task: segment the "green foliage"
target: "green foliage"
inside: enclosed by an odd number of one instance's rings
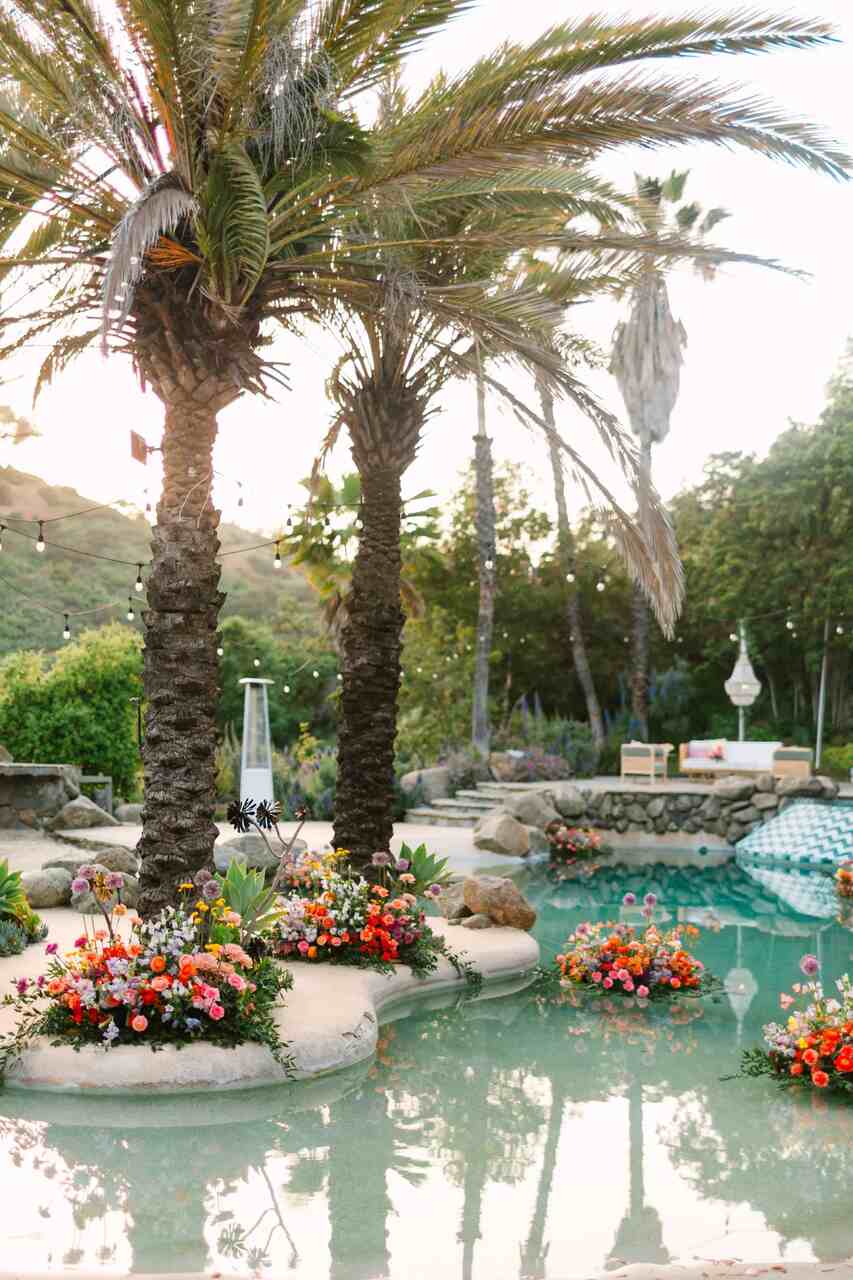
[[[243,678],[255,675],[274,681],[268,690],[271,738],[275,746],[282,747],[298,738],[301,723],[308,723],[318,732],[327,735],[333,731],[335,719],[333,697],[336,687],[337,659],[326,643],[309,637],[286,641],[276,635],[270,626],[240,617],[225,619],[220,629],[221,642],[224,652],[220,665],[220,694],[218,722],[222,734],[230,726],[238,736],[242,730],[244,687],[238,682]],[[261,666],[253,666],[256,657]]]
[[[29,939],[25,931],[16,921],[9,919],[0,919],[0,957],[6,957],[21,954],[27,946]]]
[[[410,886],[412,892],[420,896],[424,895],[430,886],[435,884],[445,887],[453,878],[448,868],[448,859],[439,857],[428,852],[425,843],[413,850],[404,843],[399,852],[399,858],[409,861],[408,873],[415,876],[415,883]]]
[[[238,913],[241,918],[240,929],[242,934],[252,939],[271,926],[277,915],[275,908],[276,892],[266,887],[264,872],[249,867],[232,859],[226,874],[217,873],[216,878],[221,886],[221,893],[228,909]]]
[[[334,817],[337,776],[337,759],[334,747],[318,745],[312,751],[310,758],[301,761],[294,750],[273,753],[273,779],[275,798],[282,806],[282,819],[293,820],[298,810],[306,807],[312,819],[328,821]]]
[[[843,746],[831,746],[823,748],[821,765],[830,775],[848,780],[853,769],[853,743],[849,743]]]
[[[85,772],[111,775],[118,794],[132,794],[138,765],[136,714],[130,699],[141,695],[141,640],[137,632],[114,623],[98,630],[85,631],[51,660],[44,655],[23,652],[6,659],[0,666],[0,738],[17,759],[46,763],[66,763],[81,766]]]
[[[23,887],[21,873],[17,871],[10,871],[7,858],[0,862],[0,919],[9,917],[19,919],[28,912],[29,908],[25,892]]]
[[[423,619],[407,621],[405,628],[402,661],[403,674],[398,705],[397,753],[412,769],[432,763],[444,754],[470,738],[473,671],[473,628],[454,622],[450,612],[440,605],[434,605]]]

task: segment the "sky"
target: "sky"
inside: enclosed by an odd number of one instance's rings
[[[689,336],[680,392],[668,439],[654,450],[654,477],[664,499],[701,478],[704,462],[711,453],[735,449],[762,455],[790,421],[813,422],[823,406],[825,388],[852,332],[853,258],[848,249],[853,213],[853,183],[841,184],[751,154],[699,147],[612,154],[600,172],[629,189],[635,169],[665,175],[673,168],[690,168],[687,196],[731,211],[714,238],[726,247],[771,258],[810,274],[804,281],[753,266],[726,267],[710,285],[683,267],[670,276],[672,307]],[[119,498],[143,503],[146,485],[157,498],[157,460],[146,469],[130,459],[129,429],[158,444],[163,411],[153,394],[142,395],[126,357],[86,353],[31,407],[32,386],[43,351],[33,347],[4,368],[0,402],[34,418],[43,436],[13,449],[0,441],[0,464],[14,465],[103,502]],[[214,495],[225,517],[257,529],[272,530],[282,521],[287,503],[303,500],[299,481],[307,475],[332,414],[323,386],[338,350],[331,338],[315,333],[306,338],[277,340],[276,356],[287,363],[291,387],[269,402],[245,398],[223,413],[214,464],[221,475]],[[853,14],[849,0],[802,0],[773,8],[835,23],[843,42],[821,50],[682,62],[682,72],[744,86],[783,105],[788,114],[817,121],[853,152],[849,86],[853,64]],[[456,71],[503,39],[530,39],[556,20],[584,15],[593,8],[618,14],[681,14],[695,6],[687,0],[624,0],[611,6],[576,0],[483,0],[440,37],[430,41],[411,70],[415,87],[442,67]],[[459,485],[459,473],[471,457],[476,405],[473,385],[457,382],[447,386],[429,423],[419,457],[403,480],[405,496],[429,488],[446,500]],[[486,408],[497,460],[523,463],[533,503],[551,509],[547,450],[491,395]],[[558,425],[624,501],[627,497],[589,427],[573,406],[560,406]],[[583,307],[581,331],[607,349],[625,305],[609,301]],[[597,371],[587,381],[606,405],[627,422],[617,387],[607,372]],[[329,459],[332,477],[354,468],[344,442]],[[245,508],[237,509],[240,480]]]

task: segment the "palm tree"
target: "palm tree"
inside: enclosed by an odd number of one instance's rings
[[[742,145],[841,177],[848,162],[816,129],[715,86],[633,74],[621,80],[597,73],[648,56],[817,46],[833,38],[828,24],[751,14],[617,27],[596,19],[558,25],[527,47],[508,45],[455,80],[437,79],[408,117],[389,129],[366,129],[354,105],[414,48],[468,6],[468,0],[204,0],[120,0],[107,23],[96,0],[9,0],[0,19],[0,244],[0,273],[27,278],[27,296],[2,319],[8,338],[0,356],[59,330],[36,389],[93,343],[130,355],[142,381],[164,405],[163,489],[157,512],[145,618],[146,786],[142,839],[142,909],[151,912],[173,897],[175,884],[212,859],[215,791],[216,628],[220,606],[217,523],[209,493],[218,413],[245,392],[263,394],[282,371],[266,355],[270,325],[331,306],[353,305],[404,317],[412,310],[408,279],[392,269],[406,218],[494,194],[521,209],[532,193],[550,189],[556,156],[578,163],[620,140],[662,144],[696,138]],[[397,664],[384,636],[400,624],[398,595],[379,585],[385,567],[397,583],[398,477],[416,442],[416,425],[398,397],[381,403],[366,396],[363,408],[372,425],[356,446],[365,467],[365,521],[377,532],[363,539],[354,574],[349,671],[378,672],[380,734],[392,743]],[[369,704],[374,682],[355,679],[342,716],[346,732],[366,730],[364,759],[375,755]],[[356,756],[343,769],[348,832],[359,828],[360,810],[352,792],[371,788],[377,768],[358,780]],[[444,291],[431,313],[467,325],[467,295]],[[389,240],[368,229],[377,210],[401,217]],[[460,217],[455,235],[436,246],[445,255],[470,235],[468,218]],[[359,836],[360,847],[376,847],[370,821]],[[376,589],[376,629],[363,599]],[[530,226],[514,231],[519,248],[531,244]],[[386,746],[376,756],[385,786]],[[397,341],[382,356],[393,363]],[[391,458],[382,439],[397,442]]]
[[[650,256],[646,270],[632,290],[629,317],[616,328],[610,370],[617,379],[627,410],[630,424],[639,441],[641,479],[639,513],[641,525],[646,520],[645,501],[651,479],[652,446],[666,438],[678,394],[687,336],[683,324],[672,315],[666,280],[666,266]],[[727,214],[722,208],[712,208],[703,215],[698,203],[681,203],[689,172],[673,172],[666,181],[637,175],[638,212],[650,235],[667,234],[672,228],[701,242]],[[642,738],[648,739],[649,613],[644,599],[635,589],[633,596],[632,674],[632,714]],[[704,259],[699,268],[706,279],[713,277],[713,260]]]

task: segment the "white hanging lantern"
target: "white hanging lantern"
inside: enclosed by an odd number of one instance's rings
[[[737,707],[739,712],[739,740],[744,741],[744,708],[751,706],[757,698],[762,687],[755,674],[747,651],[745,629],[742,622],[739,629],[740,641],[738,656],[731,677],[724,683],[724,689],[733,705]]]
[[[274,801],[267,687],[274,681],[257,678],[243,678],[239,683],[245,686],[241,762],[240,800],[252,799],[257,803],[263,801],[270,803]]]

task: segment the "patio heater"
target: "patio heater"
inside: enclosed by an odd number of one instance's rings
[[[244,700],[240,789],[241,802],[249,798],[255,801],[270,803],[274,800],[267,688],[274,681],[258,678],[244,678],[238,682],[245,687]]]
[[[724,683],[724,688],[730,700],[738,709],[738,739],[742,742],[745,736],[745,708],[751,706],[757,698],[762,687],[755,675],[747,651],[745,627],[743,621],[739,625],[739,653],[731,677]]]

